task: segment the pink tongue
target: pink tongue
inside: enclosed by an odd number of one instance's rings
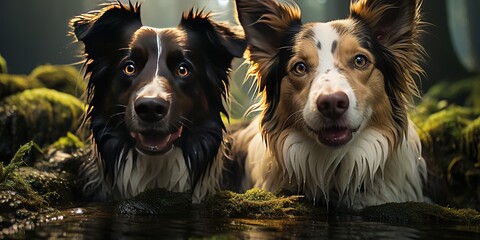
[[[150,137],[152,136],[146,137],[142,134],[138,134],[139,138],[138,139],[144,147],[154,149],[158,149],[160,150],[166,148],[168,144],[171,137],[171,135],[168,135],[164,137]]]
[[[318,139],[323,143],[328,145],[337,146],[345,144],[352,139],[352,132],[348,129],[342,129],[336,128],[338,129],[325,129],[318,133]]]
[[[132,137],[138,141],[138,142],[142,147],[152,151],[160,151],[164,150],[169,147],[174,141],[180,137],[183,129],[183,126],[177,130],[177,132],[172,133],[165,136],[147,135],[142,134],[137,132],[132,132],[130,133]]]
[[[322,137],[326,139],[334,140],[343,139],[347,137],[350,132],[346,129],[334,129],[330,130],[326,130],[322,131]]]

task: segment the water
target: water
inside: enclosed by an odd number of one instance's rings
[[[31,230],[23,230],[12,237],[31,239],[350,239],[480,239],[480,225],[441,224],[423,225],[392,224],[366,221],[360,217],[347,215],[320,216],[316,218],[302,218],[275,220],[261,220],[208,217],[201,214],[196,211],[174,215],[148,216],[126,216],[113,214],[109,208],[104,206],[91,206],[64,210],[62,219],[44,223]]]

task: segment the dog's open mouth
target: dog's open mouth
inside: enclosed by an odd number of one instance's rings
[[[330,128],[327,128],[323,129],[318,132],[318,138],[320,142],[326,145],[331,146],[339,146],[343,145],[347,143],[352,139],[353,131],[345,127],[334,127]]]
[[[353,133],[357,131],[357,129],[353,130],[347,127],[336,126],[334,127],[329,127],[321,129],[316,131],[309,127],[310,130],[314,132],[317,136],[318,140],[323,144],[333,147],[338,147],[347,144],[353,137]]]
[[[173,147],[173,143],[179,138],[180,138],[183,130],[183,125],[174,132],[167,134],[161,134],[153,132],[149,133],[131,132],[130,134],[136,141],[136,149],[141,152],[145,154],[151,155],[155,155],[164,154],[170,151]]]

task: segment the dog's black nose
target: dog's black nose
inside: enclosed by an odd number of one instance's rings
[[[343,92],[336,92],[332,94],[320,95],[317,99],[316,103],[317,105],[317,109],[326,117],[333,119],[337,119],[341,117],[347,110],[349,106],[349,100],[347,95]]]
[[[135,101],[134,106],[134,108],[137,115],[144,121],[149,122],[153,122],[161,120],[167,114],[169,107],[169,103],[163,99],[159,98],[139,98]]]

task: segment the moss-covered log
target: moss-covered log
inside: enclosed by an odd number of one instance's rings
[[[301,203],[302,196],[277,196],[272,193],[259,189],[255,188],[249,190],[243,194],[236,193],[229,191],[221,191],[212,196],[205,201],[205,213],[218,216],[241,218],[257,218],[261,219],[274,218],[282,218],[303,215],[307,215],[312,213],[312,209],[307,207]]]
[[[397,223],[443,223],[455,223],[476,224],[480,224],[480,212],[472,209],[457,209],[439,206],[439,205],[424,203],[409,202],[405,203],[390,203],[382,205],[369,207],[366,208],[359,214],[369,220]]]
[[[66,65],[42,65],[37,67],[30,73],[30,77],[37,79],[47,88],[54,89],[58,91],[70,94],[79,97],[83,94],[86,87],[85,83],[83,81],[79,72],[76,68]]]
[[[74,96],[49,89],[39,88],[24,91],[6,98],[0,103],[0,159],[3,161],[8,161],[18,147],[28,141],[33,140],[42,147],[47,146],[61,137],[66,135],[67,132],[73,132],[77,131],[81,123],[81,117],[84,111],[84,104]]]

